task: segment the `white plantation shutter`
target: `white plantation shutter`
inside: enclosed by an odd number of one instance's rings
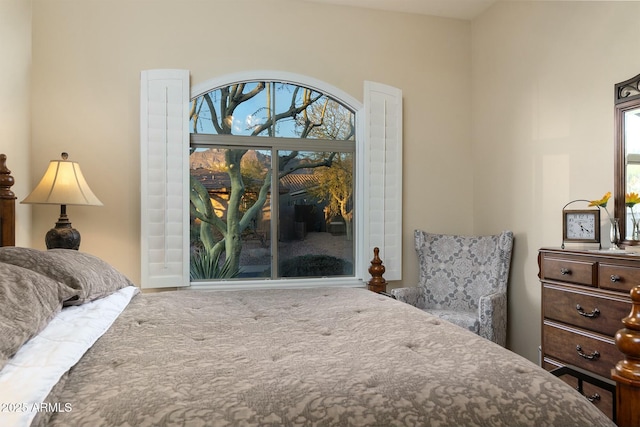
[[[189,286],[189,172],[188,168],[189,124],[189,72],[185,70],[148,70],[141,73],[141,287],[153,288]],[[359,227],[358,249],[360,266],[357,277],[367,280],[370,276],[367,270],[373,257],[373,248],[378,246],[386,271],[384,277],[388,280],[401,280],[402,262],[402,93],[399,89],[377,83],[364,82],[364,107],[361,111],[355,100],[350,103],[364,115],[364,120],[359,119],[362,138],[358,144],[358,191],[363,197],[361,215],[358,215]]]
[[[365,82],[364,89],[365,134],[364,151],[365,158],[364,197],[365,204],[364,239],[365,258],[369,261],[373,258],[373,247],[380,248],[380,256],[386,269],[384,276],[386,280],[401,280],[402,276],[402,90],[393,87],[373,82]],[[368,262],[363,265],[368,268]]]
[[[189,178],[188,163],[189,129],[189,72],[185,70],[149,70],[141,73],[141,246],[141,288],[179,287],[189,285],[189,215],[188,182]]]

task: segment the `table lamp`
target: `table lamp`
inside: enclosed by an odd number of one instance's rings
[[[90,189],[82,173],[78,163],[68,160],[68,153],[62,152],[62,160],[51,160],[48,168],[37,186],[21,203],[32,204],[53,204],[60,205],[60,216],[54,228],[48,231],[45,238],[47,249],[61,248],[78,250],[80,243],[80,233],[72,227],[66,213],[66,205],[87,205],[102,206],[101,202]]]

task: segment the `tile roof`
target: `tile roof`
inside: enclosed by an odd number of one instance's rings
[[[229,175],[223,172],[214,172],[205,168],[191,169],[191,175],[198,179],[209,192],[224,193],[229,193],[231,185]],[[303,191],[307,188],[318,184],[318,178],[312,174],[290,174],[280,178],[280,193],[295,193]],[[258,185],[262,184],[260,180],[254,179],[253,184]]]

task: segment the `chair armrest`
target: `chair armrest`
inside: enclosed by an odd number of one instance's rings
[[[397,298],[393,295],[384,291],[379,292],[378,294],[388,297],[392,299],[396,299]]]
[[[479,297],[479,318],[480,320],[479,335],[490,340],[495,342],[504,347],[506,346],[507,314],[507,296],[506,292],[499,292]]]
[[[391,294],[398,300],[405,303],[421,308],[424,302],[424,298],[423,289],[419,287],[406,287],[404,288],[397,288],[391,290]]]

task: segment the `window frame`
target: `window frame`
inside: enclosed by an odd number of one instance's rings
[[[250,71],[220,76],[193,86],[190,95],[190,101],[211,91],[232,84],[260,81],[273,81],[305,87],[327,95],[339,102],[354,112],[355,118],[356,136],[354,153],[356,158],[355,166],[354,207],[356,214],[354,248],[354,275],[350,277],[341,276],[320,278],[241,279],[217,280],[190,282],[189,288],[205,290],[231,290],[283,288],[287,287],[302,288],[310,288],[322,286],[331,287],[342,287],[346,286],[361,287],[365,281],[363,272],[367,271],[368,265],[364,266],[363,250],[364,242],[364,197],[357,197],[364,194],[364,175],[359,171],[364,171],[363,104],[342,90],[310,77],[279,71]],[[189,146],[210,143],[218,138],[216,145],[267,146],[272,147],[276,150],[284,150],[293,148],[301,149],[296,139],[275,137],[204,134],[190,134]],[[322,142],[313,140],[305,140],[304,149],[326,149]],[[337,149],[343,144],[353,145],[354,141],[331,141]]]

